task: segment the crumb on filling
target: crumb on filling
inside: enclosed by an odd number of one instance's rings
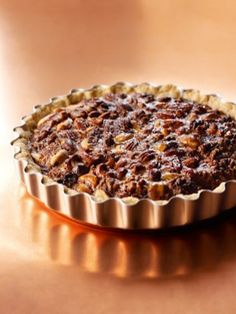
[[[166,200],[177,194],[191,194],[203,189],[213,190],[222,182],[236,178],[236,120],[229,116],[208,106],[180,98],[175,99],[170,97],[160,98],[154,95],[141,93],[123,94],[115,94],[109,93],[102,97],[83,100],[77,104],[57,109],[39,121],[29,141],[29,147],[33,160],[40,166],[42,173],[56,181],[74,190],[92,194],[98,189],[103,191],[109,196],[147,198],[155,200]]]

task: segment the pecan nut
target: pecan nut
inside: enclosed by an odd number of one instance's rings
[[[59,151],[56,154],[51,157],[50,161],[50,165],[53,166],[57,165],[63,162],[68,156],[67,151],[63,149]]]

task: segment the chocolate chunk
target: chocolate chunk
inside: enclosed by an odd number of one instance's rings
[[[117,171],[117,175],[118,179],[120,179],[125,178],[123,177],[127,174],[128,170],[124,168],[119,168]]]
[[[129,104],[123,103],[122,102],[121,106],[125,112],[133,111],[133,109]]]
[[[125,99],[129,96],[128,95],[124,93],[120,93],[119,96],[121,99]]]
[[[157,100],[157,101],[165,103],[171,102],[172,98],[170,97],[159,97]]]
[[[156,182],[154,181],[159,181],[161,178],[161,171],[155,168],[154,169],[150,169],[149,172],[149,178],[150,180]]]
[[[91,118],[94,118],[99,116],[100,114],[98,111],[94,110],[92,111],[87,115]]]
[[[72,173],[68,174],[66,174],[63,179],[62,182],[62,183],[70,188],[76,183],[77,183],[78,177],[76,174]]]
[[[82,163],[78,163],[76,169],[76,173],[79,177],[80,176],[89,172],[89,167],[86,166]]]

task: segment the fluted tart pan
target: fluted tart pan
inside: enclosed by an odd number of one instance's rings
[[[54,181],[41,173],[40,167],[34,162],[28,148],[28,140],[39,120],[50,113],[57,108],[64,107],[75,104],[84,98],[99,97],[109,92],[116,93],[126,93],[137,92],[154,94],[159,97],[166,97],[168,96],[176,98],[181,97],[185,99],[198,102],[199,104],[206,105],[219,110],[227,114],[236,119],[236,106],[234,103],[225,101],[216,95],[202,95],[199,91],[191,89],[181,89],[173,85],[165,85],[157,86],[147,83],[136,85],[129,84],[129,83],[120,82],[110,86],[102,85],[98,85],[88,89],[74,89],[66,96],[55,97],[47,104],[35,106],[32,114],[22,119],[22,124],[13,130],[19,135],[12,143],[15,151],[14,157],[16,162],[20,178],[24,183],[29,193],[38,198],[52,210],[56,211],[81,222],[103,227],[125,229],[156,229],[184,225],[212,217],[217,215],[222,211],[232,208],[236,205],[236,180],[231,180],[221,183],[218,187],[213,190],[201,190],[197,193],[186,195],[180,194],[172,197],[168,200],[158,200],[130,198],[122,199],[117,197],[107,198],[103,200],[87,193],[83,192],[78,192]]]

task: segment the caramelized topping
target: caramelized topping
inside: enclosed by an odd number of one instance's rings
[[[201,189],[215,189],[221,182],[236,178],[236,121],[223,113],[204,105],[182,99],[174,99],[170,97],[158,98],[154,95],[133,93],[128,95],[124,94],[107,94],[103,97],[84,100],[77,104],[56,111],[40,120],[32,135],[29,144],[32,157],[41,168],[42,172],[58,182],[78,191],[94,194],[96,199],[100,201],[106,200],[108,196],[117,196],[125,199],[134,198],[168,199],[174,195],[195,193]]]

